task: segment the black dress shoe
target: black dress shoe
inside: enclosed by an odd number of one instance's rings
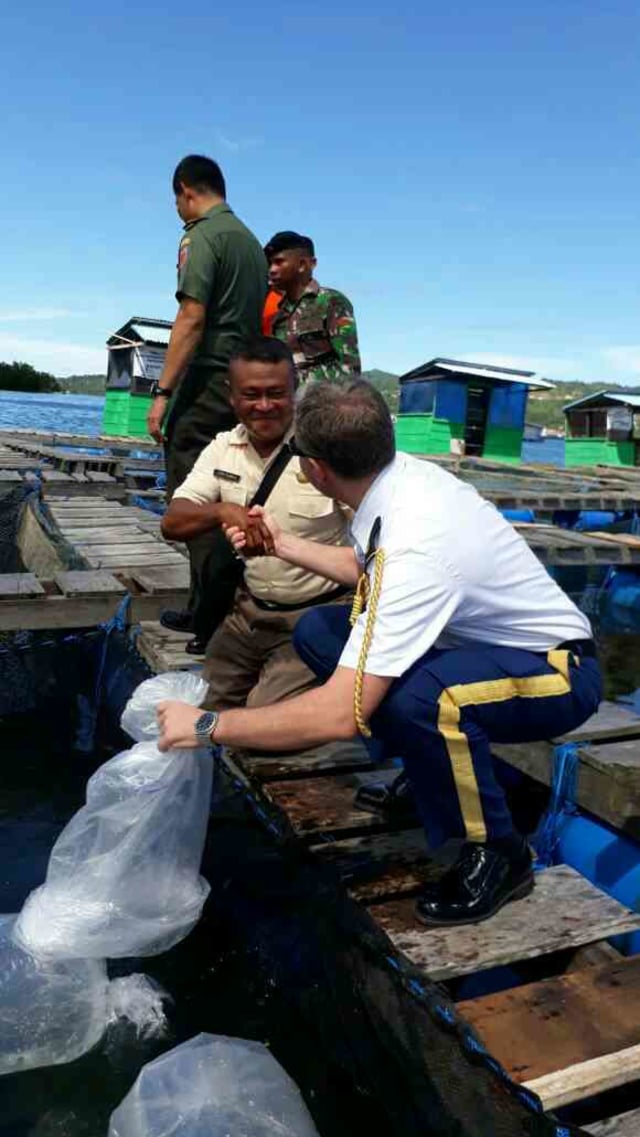
[[[207,642],[196,637],[188,642],[184,645],[184,651],[192,655],[204,655],[206,652]]]
[[[476,923],[489,918],[508,902],[525,897],[535,887],[530,850],[524,842],[520,854],[508,855],[486,844],[466,842],[457,861],[438,881],[424,890],[417,902],[415,912],[418,920],[429,926],[451,926]]]
[[[414,801],[406,774],[402,773],[390,783],[377,782],[367,783],[359,787],[354,797],[354,806],[363,811],[376,813],[390,821],[408,818],[417,818]]]
[[[186,633],[192,633],[194,629],[193,613],[187,609],[182,610],[166,610],[161,613],[159,619],[162,626],[174,631]]]

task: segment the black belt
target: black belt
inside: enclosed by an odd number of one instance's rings
[[[312,607],[330,602],[344,596],[349,595],[352,590],[346,587],[341,586],[337,588],[306,601],[293,604],[284,604],[266,601],[256,597],[249,592],[250,598],[260,610],[279,612],[291,612]]]
[[[594,658],[597,656],[597,652],[595,642],[591,639],[577,639],[572,641],[566,641],[559,644],[555,650],[566,650],[579,657]]]

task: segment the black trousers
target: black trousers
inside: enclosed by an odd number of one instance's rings
[[[165,428],[165,461],[167,481],[166,494],[169,503],[176,488],[184,481],[202,451],[220,432],[232,429],[236,424],[237,420],[228,400],[228,377],[205,367],[192,366],[187,372],[171,405]],[[190,589],[188,607],[195,615],[200,604],[203,591],[202,570],[211,548],[211,534],[205,534],[188,542],[190,566]]]

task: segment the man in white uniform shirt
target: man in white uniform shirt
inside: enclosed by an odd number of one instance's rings
[[[295,447],[304,474],[319,491],[354,508],[353,548],[322,548],[284,531],[266,512],[256,515],[269,528],[276,556],[353,586],[364,569],[369,583],[368,603],[351,628],[346,607],[330,606],[305,614],[296,626],[294,646],[325,685],[268,710],[236,710],[206,717],[180,703],[163,703],[159,710],[163,745],[193,746],[205,733],[216,743],[283,750],[347,738],[369,729],[389,753],[401,755],[431,849],[452,837],[464,839],[458,859],[437,884],[427,887],[416,903],[416,916],[429,926],[471,923],[487,918],[508,901],[527,895],[534,883],[529,845],[515,830],[492,760],[490,742],[523,742],[559,736],[578,726],[596,711],[601,697],[601,679],[589,622],[551,578],[514,528],[472,488],[433,464],[395,452],[392,421],[382,397],[364,381],[342,385],[317,383],[306,391],[297,409]],[[243,532],[229,532],[237,548],[252,554]]]
[[[243,580],[238,585],[231,610],[215,630],[207,624],[215,617],[220,583],[219,555],[212,543],[212,555],[202,566],[201,601],[196,614],[201,649],[206,651],[203,676],[210,682],[207,704],[219,708],[266,705],[297,694],[316,684],[315,677],[292,647],[292,632],[302,613],[311,606],[346,597],[348,590],[323,577],[269,556],[247,560]],[[275,464],[292,434],[295,390],[295,372],[289,347],[273,337],[259,337],[233,356],[230,363],[230,400],[240,424],[231,431],[219,433],[200,455],[190,473],[174,493],[161,527],[166,538],[184,541],[229,525],[247,527],[248,505],[264,476]],[[347,543],[347,510],[321,494],[300,474],[299,458],[289,455],[288,465],[284,466],[268,496],[268,510],[282,526],[313,541],[337,545]],[[257,546],[262,549],[261,522],[249,527]],[[224,552],[230,550],[223,538]]]

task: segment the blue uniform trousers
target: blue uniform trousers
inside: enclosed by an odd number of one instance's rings
[[[528,650],[480,644],[471,648],[431,649],[394,683],[369,724],[375,739],[381,742],[386,753],[401,756],[431,848],[454,836],[484,842],[511,836],[514,831],[504,792],[496,776],[490,743],[517,743],[555,738],[577,727],[596,711],[602,696],[600,668],[596,658],[578,657],[563,649],[538,654]],[[294,644],[303,661],[324,681],[333,673],[350,632],[348,607],[323,605],[304,614],[294,630]]]

